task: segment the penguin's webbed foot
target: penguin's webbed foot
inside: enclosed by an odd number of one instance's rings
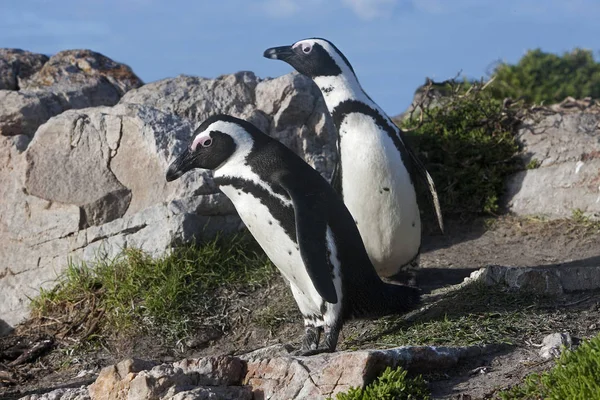
[[[298,350],[293,354],[296,356],[311,356],[324,353],[331,353],[335,351],[335,349],[325,348],[317,348],[319,349],[302,350]]]
[[[314,350],[318,348],[321,334],[323,328],[320,327],[306,326],[305,330],[305,334],[302,342],[301,351],[305,351]]]

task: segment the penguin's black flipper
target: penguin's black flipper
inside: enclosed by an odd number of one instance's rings
[[[326,201],[323,193],[312,193],[306,190],[302,182],[288,174],[284,174],[278,177],[277,182],[288,194],[292,200],[294,209],[297,239],[301,256],[310,277],[319,295],[329,303],[337,303],[338,299],[327,258],[328,253],[326,233],[327,229],[327,222]]]

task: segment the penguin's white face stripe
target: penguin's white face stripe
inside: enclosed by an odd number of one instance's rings
[[[292,201],[280,194],[275,193],[270,185],[262,180],[247,164],[246,160],[252,149],[254,141],[251,135],[242,127],[234,123],[222,121],[217,121],[209,126],[206,130],[198,135],[194,140],[200,144],[209,134],[209,132],[215,130],[223,132],[231,136],[236,144],[236,149],[232,156],[217,169],[214,171],[214,177],[233,178],[240,178],[251,182],[262,187],[269,192],[269,194],[278,199],[286,206],[292,206]]]
[[[301,49],[304,54],[308,54],[312,51],[314,40],[305,40],[295,43],[292,47],[292,49],[302,48]]]

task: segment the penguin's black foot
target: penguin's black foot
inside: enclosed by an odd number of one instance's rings
[[[303,350],[299,350],[293,355],[300,356],[311,356],[324,353],[331,353],[335,351],[334,349],[324,348],[320,348],[318,349]]]

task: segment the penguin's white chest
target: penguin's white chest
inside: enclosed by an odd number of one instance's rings
[[[415,190],[399,152],[386,132],[377,125],[372,117],[359,113],[350,113],[344,117],[339,129],[340,139],[340,150],[342,165],[342,185],[344,201],[356,222],[369,256],[379,274],[385,276],[393,275],[418,254],[421,240],[421,225]]]
[[[221,186],[220,188],[232,201],[243,222],[269,258],[293,287],[297,289],[304,304],[298,304],[303,314],[320,314],[319,308],[323,301],[312,283],[300,254],[298,244],[290,238],[282,226],[265,204],[251,194],[230,186]],[[291,202],[289,206],[292,213]]]

